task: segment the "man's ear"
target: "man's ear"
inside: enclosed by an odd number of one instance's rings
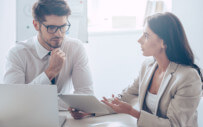
[[[34,20],[33,21],[33,25],[36,31],[39,31],[40,29],[40,25],[38,21]]]

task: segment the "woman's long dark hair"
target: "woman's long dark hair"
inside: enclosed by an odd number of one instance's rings
[[[180,21],[174,14],[167,12],[163,13],[158,13],[153,15],[146,18],[145,23],[147,23],[151,30],[156,34],[162,39],[163,39],[164,43],[166,46],[166,54],[169,60],[178,64],[180,64],[190,66],[196,69],[199,74],[201,78],[202,83],[203,81],[203,79],[202,74],[200,69],[194,62],[194,56],[189,44],[183,27]]]

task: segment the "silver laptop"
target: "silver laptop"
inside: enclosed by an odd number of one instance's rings
[[[60,117],[60,123],[59,120],[58,106],[57,97],[57,90],[56,86],[52,85],[7,85],[2,85],[1,83],[0,88],[0,127],[59,127],[63,124],[65,119],[64,117]]]

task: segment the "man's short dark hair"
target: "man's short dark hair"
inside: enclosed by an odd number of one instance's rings
[[[71,11],[66,1],[64,0],[38,0],[33,6],[32,10],[32,14],[34,19],[40,22],[46,21],[45,16],[53,15],[62,16],[66,16],[68,17],[71,13]]]

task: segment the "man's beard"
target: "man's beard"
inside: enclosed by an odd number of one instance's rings
[[[55,48],[53,49],[58,48],[60,48],[62,43],[61,44],[57,43],[57,45],[54,45],[54,46],[47,42],[48,41],[43,41],[51,48]],[[44,40],[44,39],[43,38],[43,40]]]
[[[47,45],[51,48],[53,49],[58,48],[60,48],[62,44],[63,43],[59,44],[61,43],[57,43],[57,45],[52,46],[54,45],[51,45],[47,40],[46,42],[41,31],[40,29],[40,35],[43,42],[47,44],[45,45]],[[56,39],[60,39],[62,37],[54,37],[49,40]]]

